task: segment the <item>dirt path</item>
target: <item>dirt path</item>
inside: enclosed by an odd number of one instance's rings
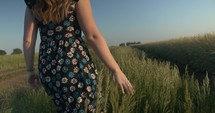
[[[25,68],[20,68],[18,69],[10,70],[2,72],[0,72],[0,91],[6,89],[10,88],[11,87],[16,87],[20,85],[27,85],[26,79],[26,75]],[[36,69],[35,71],[37,71]]]
[[[12,74],[17,73],[21,73],[19,72],[25,71],[25,68],[16,68],[18,69],[13,69],[2,71],[0,71],[0,77]]]
[[[27,85],[26,82],[26,75],[19,75],[12,77],[5,80],[0,81],[0,91],[3,90],[13,87],[17,87],[19,85]]]

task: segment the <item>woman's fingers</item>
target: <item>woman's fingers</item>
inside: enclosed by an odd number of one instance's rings
[[[127,83],[125,85],[126,91],[130,93],[132,96],[134,93],[134,91],[132,86],[130,82],[127,80]]]
[[[36,76],[35,81],[36,88],[39,88],[40,87],[40,83],[39,78],[40,77]]]
[[[123,94],[125,94],[124,89],[122,84],[120,84],[121,90]]]
[[[134,95],[134,90],[132,86],[129,86],[130,94],[133,95]]]
[[[134,90],[132,84],[130,82],[123,73],[116,73],[114,77],[113,78],[114,81],[118,83],[119,87],[119,90],[120,88],[123,94],[128,93],[132,95],[134,94]]]
[[[133,94],[131,89],[130,86],[127,86],[127,90],[130,94],[131,96]]]
[[[39,76],[38,78],[37,74],[33,73],[35,74],[29,75],[28,82],[28,83],[31,88],[38,89],[40,87]]]
[[[128,83],[129,89],[132,95],[134,94],[134,89],[131,83],[128,81]]]

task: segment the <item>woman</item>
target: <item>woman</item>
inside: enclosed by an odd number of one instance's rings
[[[57,108],[57,113],[80,113],[84,112],[84,100],[88,101],[87,112],[95,112],[96,107],[95,103],[96,99],[96,89],[98,73],[87,47],[84,41],[81,37],[81,30],[84,33],[95,52],[108,68],[113,72],[114,78],[123,94],[128,93],[132,95],[134,94],[134,90],[131,84],[116,62],[111,54],[103,37],[100,33],[93,18],[90,2],[90,0],[25,0],[26,6],[24,28],[23,47],[27,70],[27,79],[30,86],[34,88],[39,88],[40,82],[49,96],[50,96]],[[36,38],[38,29],[39,28],[41,40],[39,54],[38,68],[39,74],[34,71],[34,58]]]

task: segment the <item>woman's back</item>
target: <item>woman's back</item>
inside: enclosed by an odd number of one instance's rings
[[[24,27],[23,47],[27,71],[27,79],[30,86],[34,88],[39,88],[39,83],[37,82],[38,78],[55,105],[58,113],[85,113],[85,108],[87,108],[87,113],[95,113],[97,103],[103,104],[103,92],[99,90],[97,95],[97,88],[98,74],[97,69],[92,59],[88,49],[84,41],[81,37],[82,29],[84,33],[95,52],[99,57],[114,74],[114,79],[118,84],[123,94],[128,91],[131,95],[134,92],[132,86],[114,59],[103,37],[100,33],[94,21],[90,4],[90,0],[25,0],[28,7],[26,9]],[[41,41],[40,46],[38,68],[39,76],[34,70],[34,57],[36,38],[38,28],[40,31]],[[104,113],[104,105],[101,104],[100,113]],[[99,102],[95,102],[98,97]],[[86,102],[87,106],[84,106]]]
[[[96,106],[96,102],[97,94],[96,96],[97,77],[98,75],[97,70],[86,45],[84,41],[81,37],[81,29],[77,20],[75,9],[75,5],[77,1],[73,1],[68,8],[67,14],[68,14],[65,18],[58,22],[48,22],[36,17],[34,14],[40,33],[41,41],[40,46],[38,67],[40,80],[46,91],[53,101],[57,107],[57,111],[60,113],[64,112],[65,113],[71,113],[76,112],[80,113],[84,112],[84,100],[86,99],[87,102],[89,102],[87,107],[89,112],[95,112]],[[36,3],[29,0],[24,0],[33,13],[32,9]]]

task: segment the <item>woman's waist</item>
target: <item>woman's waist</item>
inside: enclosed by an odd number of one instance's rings
[[[40,51],[46,51],[44,52],[51,51],[55,52],[58,51],[60,49],[64,50],[65,51],[70,51],[71,48],[76,48],[82,46],[80,47],[84,47],[86,46],[85,41],[81,38],[83,37],[69,37],[71,38],[58,39],[60,40],[52,39],[53,38],[48,39],[45,41],[41,40],[40,45]]]
[[[75,43],[75,41],[80,43],[84,43],[84,41],[82,37],[80,36],[76,36],[72,35],[69,33],[64,35],[62,34],[58,34],[54,36],[46,36],[42,35],[40,36],[41,38],[40,37],[41,41],[40,44],[45,45],[43,44],[48,45],[52,45],[50,46],[57,45],[61,45],[65,43],[71,44]]]

